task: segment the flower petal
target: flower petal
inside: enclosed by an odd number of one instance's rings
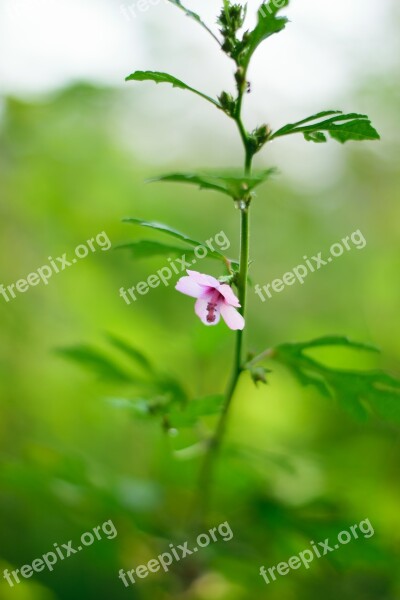
[[[198,298],[204,295],[205,290],[204,286],[202,286],[197,283],[189,276],[184,277],[180,278],[175,287],[176,290],[191,297]]]
[[[188,269],[187,272],[192,279],[197,283],[201,285],[209,287],[218,288],[220,284],[218,280],[212,276],[204,274],[194,271]]]
[[[245,321],[242,315],[232,306],[226,303],[223,303],[220,308],[221,314],[225,322],[230,329],[235,330],[242,330],[245,325]]]
[[[231,287],[227,284],[221,284],[218,289],[219,293],[223,296],[227,304],[228,304],[235,307],[240,307],[240,304],[238,299],[234,293]]]
[[[208,311],[209,299],[199,298],[195,304],[195,313],[201,320],[205,325],[210,326],[218,324],[220,320],[220,307],[218,304],[212,312]],[[214,321],[209,321],[210,317],[214,317]]]

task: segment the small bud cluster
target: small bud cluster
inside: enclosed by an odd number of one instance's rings
[[[231,94],[230,94],[226,92],[222,92],[220,96],[218,98],[220,105],[223,111],[229,116],[233,118],[234,118],[236,111],[237,102],[236,101]]]
[[[268,140],[271,134],[271,130],[269,126],[264,124],[253,131],[249,136],[249,143],[253,154],[256,154],[264,145]]]
[[[237,33],[244,23],[246,15],[246,7],[239,4],[231,4],[229,0],[224,3],[224,6],[217,21],[221,28],[220,31],[223,37],[222,50],[237,62],[238,57],[243,47],[243,41],[238,39]]]

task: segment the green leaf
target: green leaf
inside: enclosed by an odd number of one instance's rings
[[[326,110],[328,111],[323,111],[313,115],[294,123],[290,123],[281,128],[273,134],[274,136],[283,135],[287,133],[291,133],[295,129],[300,126],[310,122],[315,121],[324,117],[336,115],[343,115],[342,111],[336,110]]]
[[[185,253],[188,256],[192,256],[193,252],[185,248],[171,245],[152,240],[139,240],[141,241],[130,242],[116,246],[115,249],[127,249],[131,251],[132,255],[135,259],[151,258],[157,256],[168,256],[173,255],[180,256]]]
[[[102,379],[120,383],[123,382],[129,382],[133,380],[112,361],[97,350],[87,345],[76,345],[78,346],[57,349],[56,352],[66,358],[78,363],[92,371]]]
[[[185,234],[165,224],[157,222],[151,222],[136,218],[124,218],[123,222],[129,223],[157,230],[167,234],[184,242],[193,247],[204,246],[204,244],[191,238]],[[227,259],[224,255],[217,251],[208,248],[207,258],[214,258],[222,261],[225,263]],[[229,260],[233,264],[238,264],[237,261]]]
[[[179,409],[176,408],[168,413],[168,417],[172,427],[187,427],[195,425],[201,417],[207,417],[216,415],[220,413],[222,409],[224,398],[222,395],[211,395],[188,402],[183,408]]]
[[[197,186],[201,189],[205,189],[217,191],[236,199],[240,199],[268,179],[277,171],[272,168],[259,172],[255,172],[250,176],[246,176],[237,173],[221,174],[203,172],[195,173],[191,172],[181,173],[183,172],[174,173],[152,178],[149,182],[174,182],[192,184]]]
[[[185,234],[165,224],[157,222],[152,221],[148,221],[136,218],[132,218],[128,217],[123,219],[123,222],[134,224],[144,227],[146,227],[160,231],[180,240],[185,242],[190,245],[194,246],[201,245],[201,242],[194,240]]]
[[[341,143],[352,140],[356,141],[375,140],[379,140],[380,136],[368,119],[358,119],[339,125],[334,125],[329,129],[329,133],[332,138]]]
[[[258,21],[254,30],[244,36],[243,40],[245,45],[240,62],[241,66],[247,69],[250,60],[255,51],[262,42],[274,34],[282,31],[285,27],[288,21],[287,17],[278,17],[278,12],[289,5],[289,0],[281,0],[278,7],[276,0],[271,0],[267,3],[263,3],[258,11]]]
[[[189,86],[180,80],[171,75],[167,73],[162,72],[144,71],[137,71],[126,77],[125,81],[152,81],[156,83],[168,83],[175,87],[185,90],[190,91],[206,100],[214,105],[218,108],[221,108],[220,104],[215,100],[199,91]]]
[[[287,366],[298,379],[302,385],[313,385],[325,396],[335,398],[348,410],[362,418],[372,412],[391,421],[396,421],[400,423],[400,381],[385,372],[377,370],[369,371],[358,371],[335,369],[327,366],[307,356],[306,351],[314,348],[331,346],[346,347],[358,350],[378,352],[374,346],[350,341],[347,337],[327,336],[303,343],[283,344],[275,348],[272,355],[274,359]]]
[[[271,140],[278,137],[295,133],[302,133],[307,141],[312,141],[317,143],[326,142],[326,137],[324,131],[328,132],[331,138],[342,143],[350,140],[359,141],[380,139],[378,132],[374,129],[368,116],[362,114],[354,113],[343,114],[341,111],[324,111],[295,123],[286,125],[274,133],[270,137]],[[331,118],[323,120],[318,120],[326,116],[331,116]],[[315,120],[317,122],[311,123]]]
[[[190,18],[194,20],[202,26],[216,41],[220,46],[220,42],[218,39],[209,27],[206,25],[198,14],[188,9],[184,6],[182,4],[180,0],[168,0],[170,3],[174,5],[180,9]]]
[[[144,354],[140,351],[127,342],[116,336],[112,334],[107,334],[107,338],[110,343],[116,348],[122,352],[127,356],[137,365],[138,365],[147,372],[152,373],[154,372],[153,368],[150,362]]]

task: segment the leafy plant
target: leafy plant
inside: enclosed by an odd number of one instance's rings
[[[224,435],[232,401],[236,393],[238,381],[245,372],[249,373],[256,385],[267,382],[270,369],[262,365],[264,360],[274,360],[286,366],[302,385],[312,386],[324,396],[336,399],[349,410],[363,416],[373,414],[393,420],[400,419],[400,381],[381,371],[363,372],[330,368],[310,356],[309,351],[331,346],[346,347],[354,350],[375,351],[373,347],[349,341],[346,337],[330,336],[303,343],[284,343],[250,358],[244,347],[244,328],[249,280],[250,212],[256,188],[267,181],[276,170],[271,168],[256,172],[252,168],[254,156],[270,142],[284,136],[301,133],[308,142],[325,143],[330,138],[341,143],[350,141],[379,140],[379,135],[366,115],[332,110],[323,111],[275,130],[265,122],[250,132],[242,121],[242,108],[245,95],[251,90],[248,78],[248,69],[252,58],[264,41],[284,30],[289,20],[280,11],[289,5],[289,0],[263,2],[259,8],[255,27],[251,30],[245,29],[247,7],[225,0],[218,17],[219,36],[206,25],[199,15],[184,7],[179,0],[168,0],[198,23],[218,44],[220,48],[234,63],[235,95],[223,90],[216,100],[167,73],[148,71],[135,71],[125,79],[130,82],[144,82],[167,83],[176,88],[192,92],[214,106],[235,123],[243,145],[244,155],[243,170],[230,172],[202,171],[172,173],[153,178],[151,182],[166,182],[190,184],[230,197],[240,212],[240,254],[238,262],[226,259],[220,252],[210,252],[211,257],[223,260],[228,270],[219,280],[192,271],[178,283],[178,290],[197,298],[196,312],[207,326],[218,323],[220,312],[232,329],[237,329],[232,374],[223,401],[219,395],[204,399],[189,401],[176,381],[167,381],[153,370],[137,351],[114,339],[112,343],[141,365],[153,381],[159,393],[151,399],[131,399],[119,402],[132,408],[134,414],[144,416],[159,415],[166,429],[191,425],[209,415],[218,414],[217,425],[212,435],[203,439],[204,457],[200,475],[201,507],[203,512],[208,504],[216,459]],[[153,241],[145,240],[124,245],[138,257],[179,252],[181,248]],[[101,370],[103,364],[106,372],[120,379],[125,377],[110,364],[106,365],[103,359],[84,348],[76,348],[66,352],[69,357],[83,361]],[[128,218],[125,222],[152,229],[171,236],[190,247],[200,244],[191,237],[163,224]],[[237,308],[240,316],[234,315]]]

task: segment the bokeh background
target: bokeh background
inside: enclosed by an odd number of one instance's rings
[[[106,336],[115,335],[139,349],[191,399],[223,391],[232,355],[233,335],[226,327],[206,328],[194,317],[192,302],[163,285],[129,306],[119,297],[119,288],[130,287],[165,265],[166,257],[134,261],[127,250],[99,251],[8,303],[0,296],[0,436],[0,570],[18,568],[111,518],[119,536],[99,543],[13,588],[0,576],[1,600],[59,600],[113,598],[204,600],[291,599],[396,600],[400,595],[399,431],[376,418],[362,422],[314,390],[300,387],[286,370],[273,364],[268,385],[257,388],[244,377],[237,395],[207,525],[230,521],[234,540],[215,544],[163,574],[156,574],[125,590],[117,571],[146,563],[173,542],[193,541],[199,531],[188,524],[199,462],[195,452],[184,450],[197,440],[197,432],[181,428],[173,438],[162,430],[160,419],[139,418],[128,402],[138,396],[136,366]],[[160,240],[162,236],[121,223],[125,216],[159,220],[203,241],[223,230],[232,242],[231,256],[238,254],[238,214],[228,198],[171,184],[147,185],[144,179],[170,170],[242,165],[241,146],[231,122],[196,96],[165,86],[124,84],[124,76],[137,69],[165,70],[212,95],[233,89],[232,66],[201,29],[163,0],[143,12],[135,3],[110,0],[0,0],[0,225],[0,283],[8,285],[89,239],[104,230],[115,245],[141,238]],[[323,357],[329,364],[352,368],[382,368],[399,375],[400,329],[398,320],[400,199],[399,144],[399,5],[395,2],[298,0],[286,11],[292,23],[259,50],[250,73],[253,92],[246,99],[245,117],[250,129],[267,120],[274,128],[326,108],[368,113],[383,138],[380,143],[313,145],[290,135],[258,156],[257,167],[277,166],[281,174],[261,188],[254,203],[252,222],[252,280],[264,285],[352,232],[360,228],[368,243],[364,249],[348,252],[325,268],[264,303],[250,290],[247,340],[254,352],[284,341],[305,340],[332,332],[380,346],[381,356],[336,352]],[[376,536],[345,545],[339,551],[266,587],[259,574],[259,565],[271,566],[308,547],[310,539],[322,540],[367,517],[373,524]],[[57,349],[87,345],[117,366],[113,372],[92,363],[78,366]],[[186,3],[213,24],[221,2],[190,0]],[[219,266],[205,259],[201,269],[219,276]],[[249,0],[249,24],[259,3]]]

